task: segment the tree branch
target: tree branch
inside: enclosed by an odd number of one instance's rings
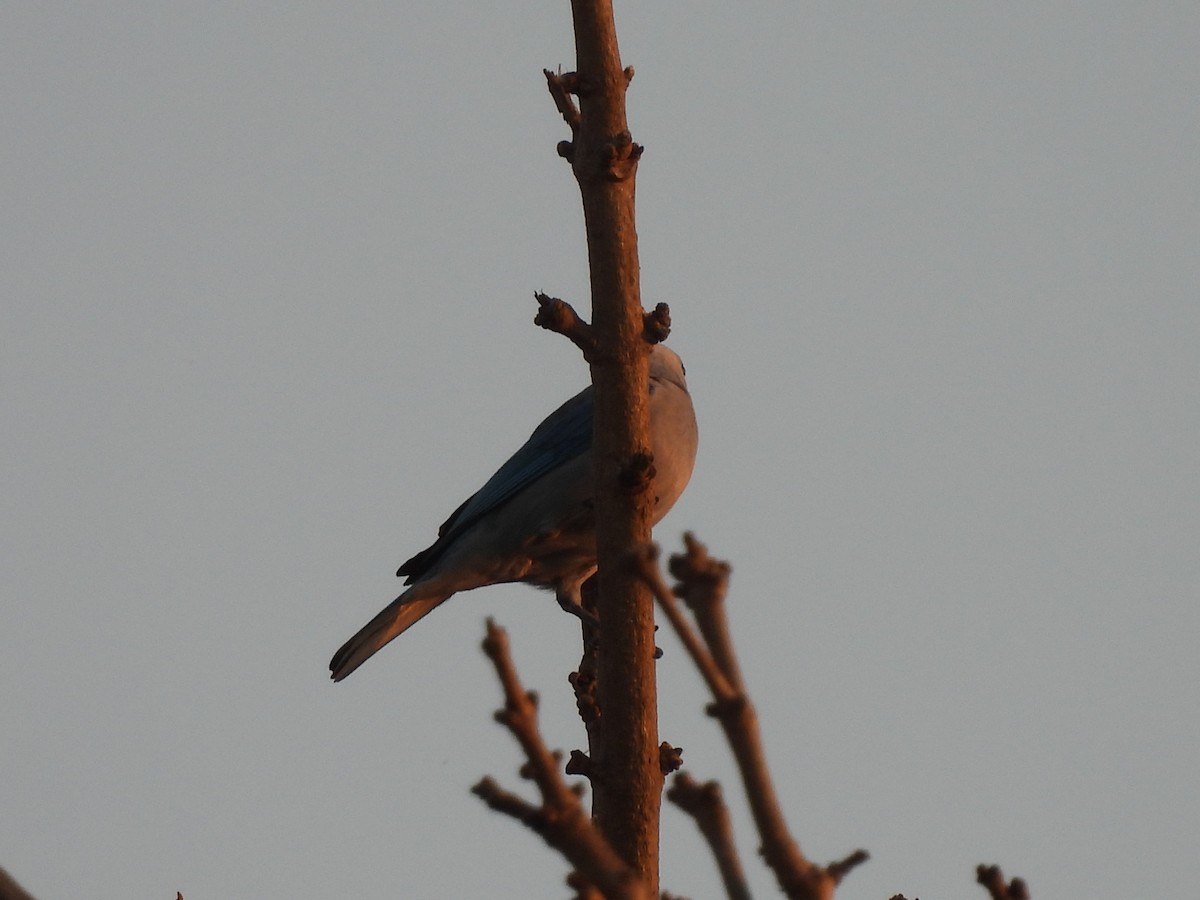
[[[471,789],[488,806],[525,824],[557,850],[610,900],[648,900],[653,896],[634,871],[623,862],[589,819],[580,802],[579,793],[566,783],[558,772],[559,759],[544,744],[537,726],[536,695],[523,689],[510,656],[507,633],[489,618],[483,648],[495,669],[505,695],[505,706],[494,715],[518,741],[527,761],[521,772],[537,784],[542,801],[538,807],[503,789],[493,778],[485,777]]]
[[[570,304],[558,298],[551,297],[541,292],[535,292],[535,298],[540,306],[533,323],[543,328],[566,336],[582,351],[584,358],[590,362],[594,353],[595,343],[591,328],[578,314]]]
[[[4,868],[0,867],[0,900],[35,900],[32,896],[26,892],[23,888]]]
[[[729,812],[721,794],[720,784],[713,780],[700,785],[685,772],[675,776],[666,794],[667,799],[690,816],[709,845],[720,872],[727,896],[731,900],[750,900],[751,896],[735,843]]]
[[[544,68],[544,74],[547,80],[547,86],[557,108],[574,135],[580,127],[580,114],[571,95],[578,91],[577,76],[573,73],[556,73]]]
[[[730,569],[727,563],[710,558],[705,547],[690,534],[685,535],[686,554],[672,556],[669,563],[671,573],[679,580],[672,593],[683,598],[696,620],[700,637],[677,609],[660,576],[652,579],[652,588],[666,614],[703,674],[715,699],[707,711],[719,721],[735,758],[761,841],[761,853],[786,896],[795,900],[829,900],[842,877],[869,857],[865,850],[859,850],[837,863],[824,867],[809,862],[788,830],[769,772],[755,710],[745,690],[723,607]]]
[[[1030,900],[1030,895],[1026,884],[1022,878],[1013,878],[1010,882],[1006,883],[1002,872],[999,866],[980,864],[976,871],[978,883],[986,888],[992,900]]]
[[[685,555],[671,555],[668,562],[668,569],[678,582],[674,591],[686,604],[694,617],[706,644],[721,670],[739,691],[742,686],[742,678],[724,607],[731,567],[727,562],[710,557],[705,546],[697,540],[691,532],[684,532]]]
[[[660,551],[656,545],[648,544],[636,559],[639,574],[649,586],[659,605],[718,702],[731,703],[737,699],[738,693],[718,665],[704,642],[687,620],[673,594],[663,578],[657,564]]]

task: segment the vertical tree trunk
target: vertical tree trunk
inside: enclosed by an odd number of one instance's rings
[[[659,763],[652,596],[629,563],[629,552],[649,541],[654,492],[638,463],[650,453],[647,395],[648,367],[641,302],[634,206],[638,148],[630,141],[625,112],[626,74],[621,65],[610,0],[572,0],[576,39],[577,83],[581,117],[570,156],[581,191],[588,245],[595,347],[591,368],[596,398],[594,446],[597,484],[596,505],[601,633],[598,661],[597,698],[601,712],[600,747],[593,747],[593,813],[601,830],[615,850],[642,878],[654,897],[658,892],[659,811],[663,778]]]

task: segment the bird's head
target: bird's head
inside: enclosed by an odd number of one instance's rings
[[[675,384],[686,392],[687,389],[684,366],[679,356],[672,350],[660,343],[651,347],[649,362],[649,375],[652,380]]]

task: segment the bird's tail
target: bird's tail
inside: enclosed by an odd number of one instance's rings
[[[337,651],[330,662],[331,677],[336,682],[344,679],[379,650],[422,618],[447,599],[451,595],[439,593],[431,596],[420,596],[419,591],[421,586],[415,585],[386,607]]]

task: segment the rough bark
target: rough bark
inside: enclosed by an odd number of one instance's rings
[[[619,855],[639,874],[653,895],[657,895],[659,820],[663,777],[659,765],[652,597],[630,563],[631,551],[650,540],[652,500],[647,398],[648,346],[645,340],[634,212],[635,175],[640,148],[632,143],[626,122],[625,93],[632,72],[621,67],[611,3],[606,0],[572,0],[578,65],[573,76],[565,76],[565,89],[579,98],[576,121],[564,110],[574,138],[558,148],[571,163],[581,192],[588,248],[594,346],[589,358],[596,398],[595,440],[600,639],[597,667],[596,697],[601,717],[598,746],[592,746],[593,814],[602,832]]]

